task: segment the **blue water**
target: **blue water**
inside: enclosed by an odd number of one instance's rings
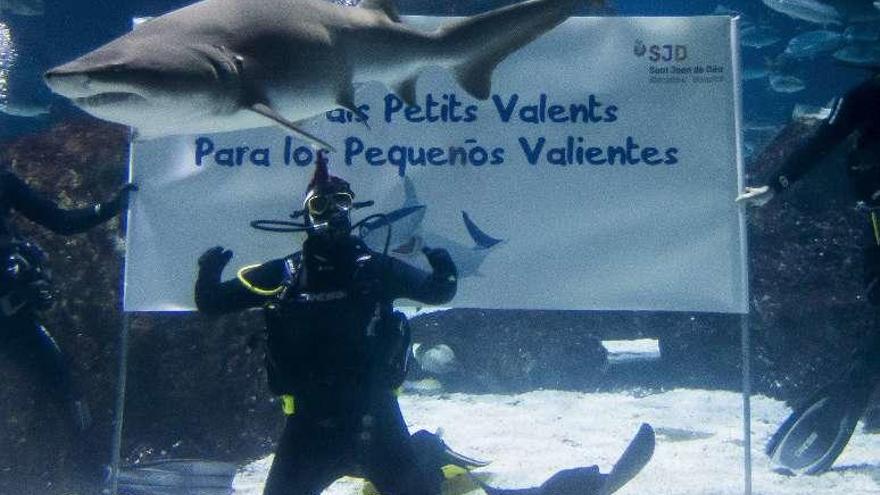
[[[157,15],[190,3],[185,0],[149,0],[129,1],[107,0],[45,0],[43,16],[25,16],[2,12],[0,19],[10,30],[19,57],[8,73],[8,96],[10,105],[23,102],[46,108],[50,114],[26,118],[0,114],[0,139],[35,131],[81,113],[62,99],[52,95],[42,82],[41,75],[46,69],[74,58],[126,32],[132,17]],[[746,82],[743,88],[745,122],[757,125],[781,124],[787,121],[795,104],[823,105],[862,78],[865,71],[839,66],[827,52],[813,59],[802,60],[785,68],[786,72],[803,80],[806,88],[794,93],[775,92],[769,86],[767,78]],[[725,8],[742,13],[744,22],[774,28],[782,40],[772,45],[759,49],[744,47],[742,51],[743,67],[758,68],[777,58],[791,38],[799,33],[823,28],[818,25],[791,18],[772,10],[757,0],[721,2]],[[622,15],[689,15],[712,14],[720,3],[709,1],[667,0],[658,1],[643,0],[611,2],[613,12]],[[403,14],[467,15],[513,2],[507,0],[402,0],[397,3]],[[837,4],[860,3],[835,0]],[[14,0],[31,3],[40,0]],[[844,30],[840,25],[828,29]]]

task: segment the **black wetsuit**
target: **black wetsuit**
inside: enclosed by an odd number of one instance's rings
[[[371,251],[354,236],[330,242],[312,236],[303,244],[303,251],[241,272],[238,278],[221,283],[222,265],[202,266],[196,285],[196,302],[200,311],[213,314],[228,313],[254,307],[266,306],[268,338],[267,363],[272,392],[295,397],[295,413],[288,417],[263,495],[317,495],[338,478],[347,474],[368,478],[383,495],[439,495],[443,476],[439,465],[421,461],[404,422],[393,389],[401,378],[389,365],[401,349],[395,349],[395,334],[387,325],[395,298],[406,298],[429,304],[441,304],[450,301],[457,289],[457,270],[445,250],[441,256],[429,257],[434,271],[430,275],[398,260]]]
[[[41,196],[20,179],[0,166],[0,351],[26,368],[31,369],[52,396],[64,402],[66,407],[70,407],[78,428],[84,428],[81,407],[81,392],[73,382],[67,361],[54,339],[39,321],[38,313],[41,302],[36,300],[30,280],[21,281],[26,274],[15,274],[16,264],[11,257],[18,255],[24,242],[12,229],[7,220],[11,211],[15,210],[27,218],[59,234],[73,234],[85,231],[115,216],[120,206],[107,204],[100,207],[67,210],[59,208],[55,203]]]
[[[880,73],[862,83],[837,100],[828,119],[820,125],[813,137],[804,145],[797,150],[777,169],[770,175],[766,183],[778,193],[788,188],[816,165],[826,159],[835,147],[854,134],[855,144],[847,159],[847,168],[851,189],[860,207],[870,212],[873,240],[866,250],[865,261],[865,281],[866,295],[871,304],[880,305],[880,212],[875,211],[880,207]]]

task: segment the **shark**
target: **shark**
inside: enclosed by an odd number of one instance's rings
[[[277,124],[312,144],[333,150],[331,145],[303,129],[303,121],[332,109],[343,108],[363,117],[354,100],[355,88],[370,82],[381,82],[412,106],[416,100],[416,81],[421,71],[430,65],[450,69],[459,85],[470,95],[483,101],[490,96],[492,71],[506,57],[566,20],[580,3],[602,4],[600,0],[530,0],[449,22],[432,31],[422,31],[404,24],[391,0],[364,0],[355,8],[320,0],[203,0],[144,22],[128,33],[76,59],[45,72],[44,79],[49,88],[93,116],[132,127],[139,140],[172,135],[220,132]]]

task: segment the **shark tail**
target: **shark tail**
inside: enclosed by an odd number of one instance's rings
[[[588,0],[530,0],[494,10],[443,26],[435,34],[443,51],[449,56],[451,68],[458,82],[471,96],[483,100],[489,97],[491,90],[491,75],[496,66],[509,55],[561,23],[571,16],[577,4],[586,4]]]

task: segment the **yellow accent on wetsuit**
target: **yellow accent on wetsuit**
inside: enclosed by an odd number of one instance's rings
[[[283,285],[279,285],[278,287],[272,289],[268,289],[257,287],[245,278],[245,274],[261,265],[251,265],[245,266],[238,270],[237,275],[238,280],[250,291],[261,296],[275,296],[283,290]]]
[[[290,416],[295,414],[295,399],[293,395],[280,395],[282,410],[286,416]]]

